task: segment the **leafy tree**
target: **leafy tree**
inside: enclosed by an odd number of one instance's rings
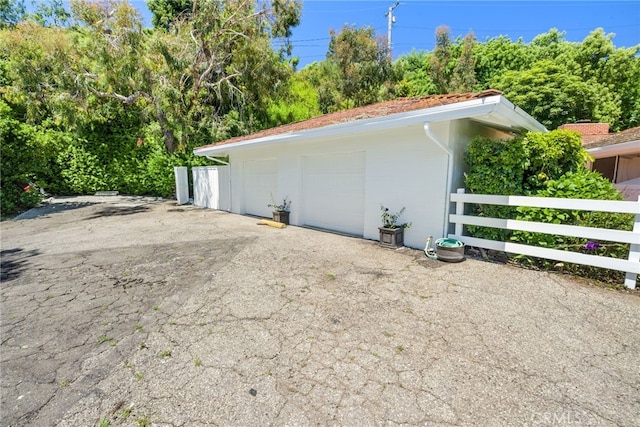
[[[167,151],[186,150],[202,142],[230,136],[226,131],[234,128],[244,132],[253,128],[258,128],[267,120],[264,112],[274,89],[289,78],[293,69],[270,45],[271,38],[289,35],[287,25],[298,23],[300,8],[297,2],[279,2],[279,16],[271,10],[257,8],[255,2],[239,0],[221,2],[207,1],[194,4],[191,19],[176,21],[171,32],[154,32],[148,37],[141,27],[139,17],[127,3],[114,3],[115,13],[87,0],[75,0],[73,10],[89,29],[90,51],[98,52],[96,64],[92,64],[93,72],[82,74],[85,89],[95,96],[117,100],[126,105],[137,105],[159,125]],[[239,126],[229,124],[237,119],[244,123]]]
[[[575,62],[571,64],[571,70],[589,84],[604,86],[609,93],[611,93],[620,110],[620,117],[610,123],[613,130],[636,126],[640,124],[640,69],[640,45],[625,49],[616,49],[612,42],[614,34],[605,34],[602,28],[598,28],[589,34],[576,49]]]
[[[375,37],[374,29],[371,27],[357,28],[353,26],[345,25],[340,32],[330,31],[331,38],[327,55],[328,61],[336,64],[340,76],[336,86],[344,99],[349,101],[349,106],[359,106],[369,104],[379,100],[380,90],[384,83],[390,79],[392,71],[390,53],[384,39]]]
[[[340,79],[340,75],[337,64],[331,61],[326,60],[312,63],[308,65],[299,72],[300,79],[308,82],[310,86],[316,89],[318,98],[318,103],[320,111],[325,114],[331,112],[337,111],[341,109],[341,95],[339,91],[338,84]]]
[[[492,83],[494,87],[503,91],[505,95],[509,100],[529,113],[548,128],[553,129],[565,123],[570,123],[583,119],[613,123],[617,121],[621,113],[620,108],[613,94],[604,86],[596,82],[586,82],[578,76],[574,75],[565,67],[548,60],[536,62],[529,70],[517,71],[510,71],[499,77]]]
[[[35,4],[35,12],[28,14],[29,18],[42,26],[55,26],[60,27],[68,24],[71,17],[62,0],[47,0]]]
[[[24,4],[24,0],[0,0],[0,30],[4,28],[9,28],[14,26],[23,19],[26,13],[25,5]]]
[[[498,36],[481,43],[474,44],[474,56],[477,58],[475,67],[477,82],[480,88],[487,89],[491,87],[493,80],[502,75],[508,71],[517,71],[529,67],[532,59],[529,46],[519,39],[515,42],[513,42],[505,36]]]
[[[400,96],[407,97],[422,96],[436,93],[437,89],[430,76],[430,54],[423,52],[414,51],[400,57],[393,63],[394,73],[398,78],[396,85],[396,93]]]
[[[276,126],[288,123],[301,121],[321,114],[319,103],[319,95],[317,90],[310,84],[308,80],[304,79],[301,74],[296,74],[289,83],[285,91],[267,107],[267,114],[269,118],[269,126]]]
[[[451,69],[452,50],[453,44],[450,37],[450,31],[448,27],[444,26],[441,26],[436,29],[436,36],[435,47],[433,55],[430,59],[431,70],[430,75],[439,93],[449,93],[449,84],[452,70]]]
[[[457,39],[455,43],[451,41],[449,28],[445,26],[441,26],[436,29],[436,34],[435,49],[429,59],[430,63],[430,70],[429,74],[437,89],[437,93],[466,92],[472,91],[476,83],[475,68],[476,61],[474,57],[475,36],[471,33],[467,34],[462,40]]]
[[[473,33],[469,33],[463,39],[461,47],[461,53],[457,60],[453,73],[450,86],[450,90],[453,92],[463,93],[472,91],[476,83],[475,70],[475,59],[473,55],[473,48],[475,44],[475,37]]]
[[[152,12],[152,25],[156,28],[161,28],[168,29],[177,18],[190,19],[194,4],[193,0],[147,0],[147,8]]]
[[[25,21],[18,24],[13,28],[0,31],[0,57],[3,62],[5,86],[0,93],[7,102],[20,109],[25,121],[35,125],[47,119],[59,125],[64,123],[70,125],[77,119],[79,98],[73,73],[68,72],[72,69],[70,64],[78,64],[80,57],[73,31],[55,27],[45,28],[31,21]]]

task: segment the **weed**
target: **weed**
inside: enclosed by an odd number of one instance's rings
[[[131,408],[127,408],[120,411],[119,416],[120,420],[123,421],[127,419],[131,414],[132,410]]]
[[[150,423],[149,419],[145,416],[146,417],[139,418],[137,421],[138,427],[146,427],[150,425]]]
[[[141,343],[140,341],[139,348],[140,350],[147,349],[148,347],[146,343],[147,342],[142,341]]]
[[[113,338],[108,336],[102,336],[98,339],[98,343],[101,344],[107,342],[113,341]]]
[[[398,352],[401,352],[405,350],[405,347],[403,345],[399,345],[396,347]]]
[[[428,299],[432,297],[428,295],[427,295],[420,295],[420,298],[423,299]]]
[[[134,328],[135,331],[141,331],[142,333],[143,329],[143,326],[141,324],[137,323]]]
[[[58,383],[59,387],[64,388],[62,387],[66,387],[71,383],[67,380],[63,380]]]
[[[99,421],[99,427],[108,427],[110,426],[110,422],[107,418],[101,417]]]
[[[160,357],[163,358],[171,356],[171,350],[165,350],[160,353]]]
[[[136,372],[134,375],[136,379],[137,380],[139,381],[143,379],[144,375],[144,374],[140,372]]]
[[[175,321],[171,321],[170,320],[169,325],[174,326],[176,325],[176,322]]]
[[[394,334],[386,331],[382,333],[384,334],[383,335],[386,337],[393,337],[396,335]]]
[[[153,310],[156,311],[160,310],[159,309],[159,306],[153,306]]]
[[[329,280],[334,280],[336,279],[336,275],[333,273],[328,273],[327,276]]]
[[[194,360],[194,364],[197,368],[198,367],[202,366],[202,362],[201,359],[196,357]]]

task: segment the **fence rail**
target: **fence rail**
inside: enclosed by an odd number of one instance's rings
[[[512,253],[621,271],[626,272],[625,284],[627,288],[635,289],[638,274],[640,274],[640,196],[637,202],[550,198],[516,196],[465,194],[464,189],[458,189],[457,193],[451,194],[451,201],[456,203],[456,213],[449,216],[449,221],[455,224],[455,233],[448,236],[457,239],[468,245]],[[635,214],[633,230],[628,231],[506,219],[481,217],[465,215],[465,204],[484,204],[592,211]],[[464,225],[484,226],[509,230],[534,232],[630,244],[628,260],[521,244],[483,239],[464,235]]]

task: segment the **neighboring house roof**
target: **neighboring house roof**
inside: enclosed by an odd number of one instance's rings
[[[640,127],[636,127],[612,134],[611,134],[597,140],[584,145],[584,148],[591,154],[598,158],[617,155],[640,154]]]
[[[583,146],[587,144],[600,139],[609,134],[609,123],[594,123],[587,121],[574,123],[566,124],[557,127],[561,130],[573,130],[581,134]]]
[[[195,155],[220,155],[237,148],[242,148],[250,145],[270,143],[278,141],[337,135],[357,131],[373,130],[428,121],[440,121],[473,117],[480,121],[502,129],[515,131],[524,129],[546,131],[542,125],[522,110],[512,104],[502,96],[500,91],[491,89],[476,93],[436,95],[416,98],[403,98],[318,116],[304,121],[288,124],[204,146],[194,149]]]

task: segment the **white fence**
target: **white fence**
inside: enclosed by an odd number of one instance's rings
[[[465,194],[464,189],[458,189],[456,194],[451,194],[451,201],[456,203],[456,213],[450,215],[450,222],[455,223],[455,233],[448,235],[471,246],[560,261],[581,264],[626,272],[625,287],[635,289],[637,277],[640,272],[640,197],[637,202],[533,197],[492,195]],[[626,231],[546,223],[482,217],[465,215],[464,203],[563,209],[636,214],[633,231]],[[588,254],[478,238],[463,235],[464,224],[513,230],[542,233],[631,244],[627,260]]]

